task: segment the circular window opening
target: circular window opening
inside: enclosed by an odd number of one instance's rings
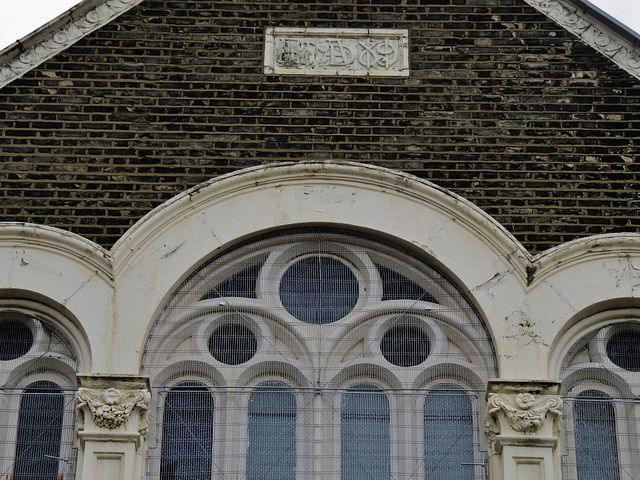
[[[229,365],[237,365],[248,361],[254,356],[257,350],[257,340],[253,332],[248,328],[239,324],[227,324],[217,328],[211,335],[208,341],[208,348],[211,354],[216,360]]]
[[[5,313],[0,316],[0,360],[5,361],[16,359],[26,354],[31,348],[33,344],[33,335],[29,327],[23,323],[15,319],[16,316],[20,318],[20,314]]]
[[[304,322],[312,324],[325,324],[334,322],[342,318],[352,311],[358,301],[359,287],[357,279],[349,267],[340,261],[327,256],[318,255],[304,258],[292,265],[283,275],[280,285],[280,299],[285,309],[296,318]]]
[[[417,327],[413,326],[397,326],[389,329],[384,335],[381,342],[381,350],[385,358],[391,363],[398,366],[407,367],[418,365],[426,360],[429,354],[430,348],[429,338],[424,331]]]
[[[640,332],[636,331],[624,331],[612,335],[608,341],[606,347],[607,355],[612,362],[619,367],[634,372],[640,372]]]

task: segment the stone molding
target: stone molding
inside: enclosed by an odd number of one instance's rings
[[[562,403],[559,397],[548,398],[544,398],[542,404],[532,393],[519,393],[514,400],[512,396],[508,396],[499,394],[492,395],[489,399],[488,412],[488,416],[496,416],[501,409],[510,427],[516,432],[528,434],[537,433],[542,427],[549,412],[560,416],[562,412],[561,407]]]
[[[79,383],[84,386],[79,387],[76,394],[77,426],[78,431],[84,431],[87,427],[87,417],[89,412],[93,425],[99,431],[103,429],[114,430],[124,426],[124,431],[128,430],[127,423],[134,413],[138,413],[137,432],[142,438],[146,438],[148,431],[148,420],[147,416],[151,397],[147,379],[142,377],[78,376]]]
[[[0,237],[0,250],[7,248],[44,251],[59,256],[79,265],[84,265],[111,284],[113,280],[113,273],[110,252],[104,248],[79,235],[51,226],[28,223],[10,222],[0,222],[2,233]]]
[[[186,220],[191,220],[204,213],[208,209],[225,201],[238,203],[245,194],[255,196],[264,192],[271,196],[276,191],[306,189],[304,200],[318,196],[316,189],[329,188],[332,195],[327,199],[322,197],[318,200],[342,203],[340,210],[334,210],[340,218],[340,223],[348,222],[349,202],[342,200],[341,196],[346,196],[351,203],[368,192],[372,192],[386,203],[396,198],[419,206],[423,212],[432,210],[468,231],[468,238],[472,238],[486,246],[487,252],[509,261],[522,285],[526,285],[526,266],[531,257],[524,247],[496,220],[474,204],[460,196],[433,183],[406,173],[377,166],[349,162],[310,161],[306,162],[285,162],[249,168],[217,177],[194,187],[174,197],[139,220],[112,248],[114,275],[118,277],[125,274],[124,270],[148,259],[147,248],[156,249],[153,245],[161,236],[169,234]],[[299,223],[318,221],[318,213],[313,210],[310,219],[300,218]],[[415,231],[414,227],[404,229],[396,236],[407,240],[409,231]],[[232,239],[247,235],[244,231],[229,234]],[[364,222],[362,210],[355,210],[355,215]],[[166,253],[164,258],[175,257],[172,251]],[[207,254],[211,252],[212,245],[207,245]],[[287,221],[296,223],[290,215]],[[440,235],[443,227],[437,227]],[[331,222],[328,216],[323,221]],[[217,234],[216,239],[221,238],[221,234]]]
[[[0,57],[0,88],[11,82],[70,46],[92,32],[98,29],[143,1],[141,0],[109,0],[98,3],[94,8],[74,19],[73,14],[64,14],[55,21],[33,33],[30,38],[36,40],[30,44],[18,42],[6,50]],[[640,79],[640,49],[635,46],[569,3],[559,0],[524,0],[531,6],[582,40],[636,78]]]
[[[150,397],[150,393],[145,390],[135,390],[123,393],[119,390],[114,388],[110,388],[101,391],[84,388],[79,388],[76,397],[77,408],[80,409],[87,406],[92,415],[93,420],[97,427],[112,429],[118,428],[128,420],[131,414],[136,407],[142,410],[147,410],[149,405]]]
[[[485,422],[485,432],[489,440],[491,448],[494,453],[499,452],[503,444],[529,446],[555,446],[558,440],[559,422],[562,417],[562,400],[559,394],[559,383],[544,381],[529,381],[491,380],[487,392],[487,414]]]
[[[265,47],[264,68],[265,74],[316,75],[383,76],[408,76],[410,71],[409,66],[409,32],[405,29],[314,28],[300,28],[270,27],[265,30]]]
[[[122,14],[139,4],[143,0],[106,0],[98,4],[78,18],[74,18],[56,29],[57,21],[49,28],[37,31],[35,35],[41,32],[42,40],[26,48],[19,43],[13,49],[18,51],[12,59],[10,49],[4,56],[9,56],[10,60],[1,62],[3,64],[0,68],[0,88],[20,77],[29,71],[75,43],[87,35],[107,24]],[[61,23],[66,20],[67,13],[58,18]]]
[[[565,1],[559,0],[524,0],[532,7],[545,15],[593,48],[610,59],[620,67],[636,78],[640,80],[640,49],[629,42],[576,7]]]

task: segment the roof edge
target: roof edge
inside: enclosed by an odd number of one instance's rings
[[[571,0],[574,4],[588,14],[601,21],[632,44],[636,49],[640,44],[640,34],[620,20],[606,12],[596,5],[592,3],[592,0]]]
[[[0,88],[19,78],[34,68],[137,5],[144,0],[85,0],[29,35],[15,42],[0,53]],[[635,78],[640,79],[640,45],[635,41],[630,40],[629,36],[607,24],[606,19],[585,8],[587,4],[577,0],[578,7],[567,0],[523,0],[529,5],[555,22],[608,58]]]
[[[117,17],[139,4],[144,0],[85,0],[25,37],[15,42],[0,53],[0,88],[17,79],[55,55],[66,49],[92,32],[107,24]]]
[[[523,0],[529,5],[549,18],[559,25],[608,58],[621,68],[637,79],[640,79],[640,48],[623,35],[605,24],[602,19],[593,15],[565,0]]]

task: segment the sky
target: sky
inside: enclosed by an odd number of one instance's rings
[[[0,50],[53,19],[77,3],[79,0],[0,0]],[[640,1],[636,0],[587,0],[637,32],[640,32]]]
[[[0,49],[4,48],[60,15],[71,7],[79,2],[79,0],[0,0]]]

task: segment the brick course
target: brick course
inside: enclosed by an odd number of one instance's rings
[[[597,233],[639,231],[640,141],[640,83],[520,0],[276,0],[226,1],[147,1],[0,91],[0,220],[43,223],[67,229],[109,247],[140,217],[175,194],[212,177],[252,165],[291,160],[336,159],[376,164],[412,173],[462,195],[496,218],[533,253],[572,239]],[[405,28],[410,30],[411,76],[407,78],[378,78],[267,76],[262,72],[263,29],[272,26],[294,27]]]

